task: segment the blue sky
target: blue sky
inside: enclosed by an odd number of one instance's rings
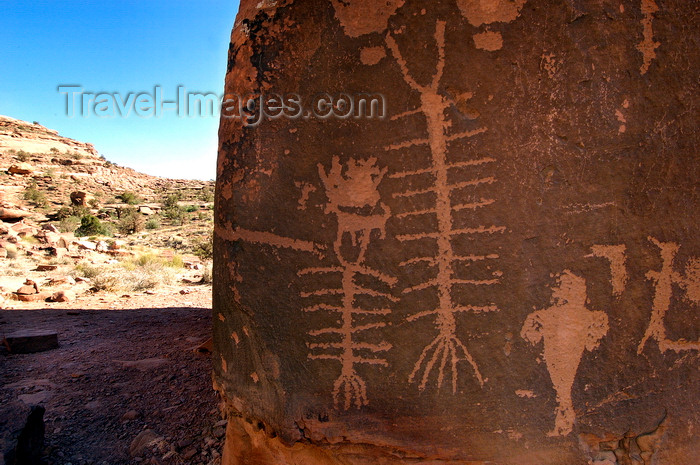
[[[71,118],[66,115],[66,94],[58,93],[58,85],[80,85],[85,92],[117,93],[119,98],[128,102],[129,93],[147,92],[154,95],[154,86],[160,86],[164,100],[174,100],[181,85],[189,92],[205,92],[222,93],[230,34],[238,8],[237,0],[101,0],[97,1],[57,0],[2,0],[0,16],[0,104],[0,114],[29,121],[36,121],[69,137],[91,143],[110,161],[150,174],[171,177],[213,179],[215,175],[218,116],[178,117],[175,111],[166,109],[160,117],[138,117],[133,110],[128,117],[119,117],[114,103],[114,117],[81,116],[79,111]]]

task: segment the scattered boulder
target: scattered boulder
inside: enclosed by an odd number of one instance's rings
[[[34,170],[30,164],[25,162],[11,165],[8,170],[8,174],[24,175],[28,175],[32,174]]]
[[[46,230],[43,230],[38,232],[35,236],[39,241],[49,246],[54,247],[59,246],[59,242],[63,239],[62,238],[59,233],[54,232]],[[64,245],[66,240],[63,240]]]
[[[20,238],[28,237],[29,236],[33,236],[37,233],[37,229],[33,227],[26,224],[20,222],[12,226],[11,230]]]
[[[120,249],[123,248],[126,243],[124,241],[120,240],[114,240],[109,242],[109,250],[115,251]]]
[[[109,250],[109,246],[107,242],[105,241],[98,241],[96,245],[96,251],[101,252],[108,252]]]
[[[73,277],[69,276],[66,276],[58,278],[54,278],[49,281],[49,285],[75,285],[76,281]]]
[[[39,294],[39,289],[37,283],[31,280],[27,279],[22,287],[19,288],[15,293],[19,295],[30,295]]]
[[[39,293],[37,294],[28,295],[16,294],[13,295],[15,300],[23,302],[36,302],[43,301],[47,299],[49,295],[46,293]]]
[[[57,265],[45,264],[41,264],[37,266],[36,271],[43,272],[51,271],[55,271],[58,267]]]
[[[139,416],[139,412],[135,410],[130,410],[123,414],[120,420],[125,421],[129,421],[137,419]]]
[[[42,230],[55,233],[60,233],[60,230],[53,224],[49,223],[42,225]]]
[[[97,249],[97,245],[95,242],[89,241],[76,241],[75,244],[81,249],[91,250],[94,251]]]
[[[146,206],[139,206],[138,209],[139,212],[145,215],[149,215],[148,216],[155,214],[155,212],[150,207]]]
[[[185,260],[184,265],[186,269],[195,270],[199,270],[203,269],[203,265],[198,262],[194,262],[186,261]]]
[[[13,208],[6,208],[0,207],[0,220],[6,221],[20,220],[28,216],[29,212],[24,210]]]
[[[7,348],[9,352],[16,354],[23,354],[41,352],[58,348],[58,344],[57,333],[53,331],[33,330],[24,330],[6,335],[4,339],[4,344]]]
[[[151,429],[146,429],[137,435],[132,441],[129,448],[129,452],[132,457],[137,457],[141,456],[153,445],[157,443],[163,439]]]
[[[212,354],[213,350],[213,338],[210,338],[198,346],[193,350],[196,354],[208,356]]]
[[[61,291],[56,291],[48,300],[52,302],[71,302],[75,300],[76,296],[74,292],[70,290],[65,290]]]
[[[41,465],[45,463],[42,459],[44,452],[45,426],[43,417],[46,409],[42,406],[34,406],[31,409],[25,425],[18,436],[16,445],[9,451],[5,457],[5,463],[9,465]]]
[[[87,206],[89,202],[93,197],[84,191],[74,191],[70,195],[71,204],[75,206]]]
[[[45,249],[48,253],[49,255],[54,256],[58,258],[62,257],[66,254],[67,250],[65,248],[55,247],[49,247]]]

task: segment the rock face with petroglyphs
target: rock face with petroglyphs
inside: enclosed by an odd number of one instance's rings
[[[696,459],[700,444],[694,431],[700,426],[698,354],[700,349],[700,262],[697,129],[700,12],[688,3],[633,0],[620,2],[503,0],[397,1],[317,0],[313,1],[243,1],[232,35],[220,132],[216,210],[214,316],[214,377],[229,416],[224,464],[302,464],[306,465],[423,464],[583,465],[588,464],[689,464]]]

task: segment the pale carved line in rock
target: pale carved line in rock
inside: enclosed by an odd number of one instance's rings
[[[656,340],[660,351],[665,352],[671,350],[677,353],[689,350],[700,350],[700,341],[672,340],[667,337],[665,325],[665,317],[671,306],[674,286],[680,288],[684,293],[687,300],[697,305],[700,301],[700,259],[694,256],[688,261],[684,275],[674,270],[674,261],[681,246],[672,242],[662,242],[652,237],[647,238],[658,248],[662,259],[662,268],[658,271],[650,271],[646,273],[646,278],[654,283],[654,296],[652,304],[652,312],[650,322],[640,343],[637,351],[640,355],[650,338]]]
[[[392,120],[421,113],[426,120],[428,137],[413,139],[388,145],[384,150],[399,150],[419,145],[429,145],[431,157],[430,167],[415,170],[393,173],[389,176],[396,179],[427,174],[435,178],[432,187],[395,193],[393,197],[398,199],[429,194],[434,196],[434,206],[400,213],[396,217],[401,218],[422,215],[436,215],[438,230],[396,235],[397,240],[402,242],[428,239],[436,241],[438,249],[435,257],[416,257],[401,263],[403,266],[425,261],[436,269],[436,276],[426,282],[404,289],[404,294],[430,288],[437,289],[439,301],[437,308],[408,317],[407,321],[429,316],[435,318],[435,324],[438,334],[422,351],[409,376],[409,382],[418,384],[419,390],[424,391],[434,372],[438,389],[450,376],[453,394],[457,392],[458,362],[464,359],[470,364],[480,385],[484,382],[478,367],[468,350],[456,334],[457,327],[456,314],[467,311],[482,313],[496,309],[495,305],[479,306],[458,306],[453,302],[452,287],[456,285],[490,286],[498,283],[501,279],[459,279],[454,276],[453,262],[464,261],[465,256],[458,256],[454,253],[451,242],[456,236],[504,233],[505,227],[493,225],[480,225],[476,227],[455,229],[453,225],[452,212],[462,210],[475,210],[492,204],[495,200],[484,198],[475,202],[458,202],[454,207],[452,196],[457,190],[491,185],[496,181],[494,177],[485,177],[453,183],[448,182],[448,170],[480,165],[496,161],[490,157],[455,163],[447,162],[447,151],[449,143],[460,139],[474,137],[487,131],[485,127],[447,135],[449,124],[444,114],[451,104],[438,90],[445,66],[445,21],[437,21],[434,38],[437,46],[437,62],[430,83],[426,85],[419,84],[409,71],[408,65],[391,33],[386,35],[386,43],[399,68],[404,81],[413,90],[420,94],[420,108],[392,116]],[[488,254],[472,261],[490,258],[498,258],[496,254]],[[493,276],[500,276],[500,272],[495,272]]]

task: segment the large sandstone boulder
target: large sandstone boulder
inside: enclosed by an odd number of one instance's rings
[[[34,170],[31,164],[24,162],[19,163],[11,165],[8,169],[8,173],[11,174],[24,175],[28,175],[33,174]]]
[[[13,221],[20,220],[30,215],[30,212],[23,210],[15,208],[8,208],[0,207],[0,220],[5,221]]]
[[[700,411],[700,279],[698,122],[700,53],[700,16],[690,3],[640,0],[622,2],[493,0],[243,1],[231,38],[220,139],[215,220],[214,309],[214,376],[229,415],[224,465],[261,464],[347,465],[450,464],[556,465],[689,464],[697,461]],[[361,92],[377,97],[375,115],[359,114]],[[336,97],[335,117],[323,101]],[[268,114],[260,118],[261,101]]]

